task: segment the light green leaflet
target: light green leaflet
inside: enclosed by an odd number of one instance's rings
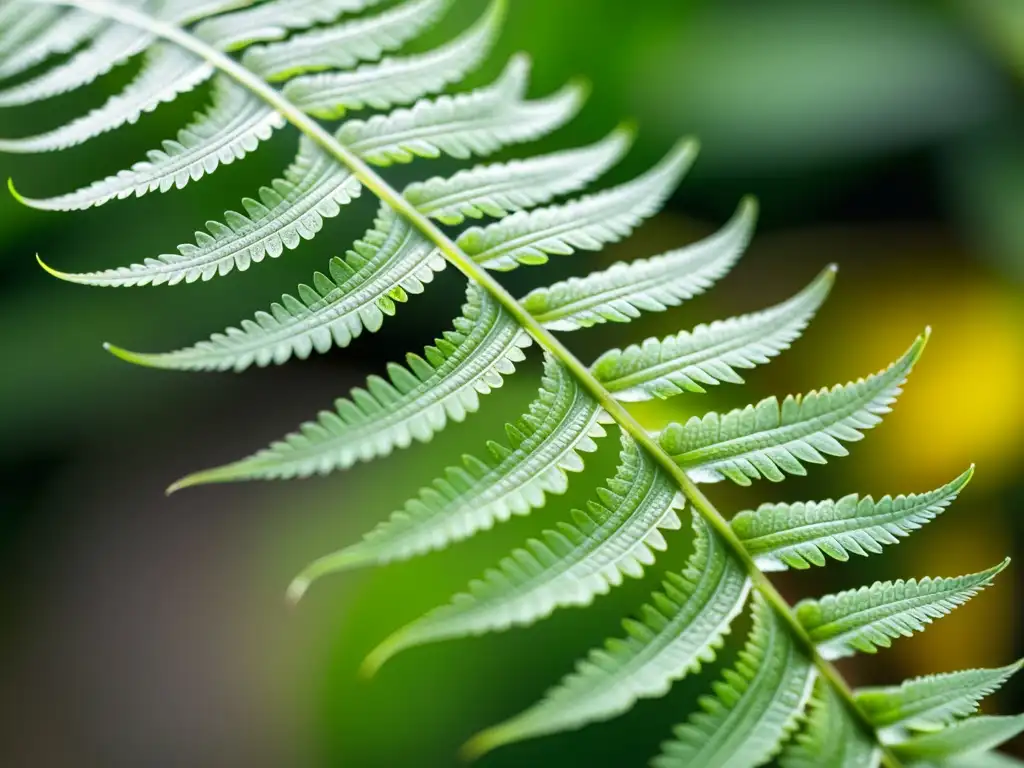
[[[575,116],[585,99],[585,90],[573,82],[549,97],[524,101],[530,67],[529,58],[521,54],[512,57],[503,74],[492,86],[464,94],[446,95],[431,101],[422,101],[407,109],[397,109],[386,115],[377,115],[366,120],[350,120],[343,124],[335,136],[341,143],[354,150],[367,162],[384,167],[397,163],[407,163],[418,157],[435,158],[444,154],[459,159],[487,155],[509,144],[534,140],[556,129]]]
[[[974,669],[915,678],[896,686],[865,688],[856,691],[856,703],[871,723],[880,730],[880,735],[889,740],[906,735],[909,730],[936,730],[976,712],[980,701],[1000,688],[1007,680],[1021,669],[1023,661],[1005,667],[993,669]]]
[[[60,95],[86,85],[143,50],[153,42],[153,37],[136,29],[122,25],[114,24],[102,30],[89,44],[75,52],[63,62],[30,79],[0,91],[0,107],[19,106]]]
[[[857,441],[863,437],[861,430],[876,426],[900,393],[903,384],[922,352],[928,335],[920,336],[904,356],[884,371],[857,382],[819,390],[803,396],[788,396],[780,406],[775,396],[763,400],[758,404],[724,414],[710,413],[703,418],[693,417],[685,425],[671,424],[660,435],[660,445],[695,482],[715,482],[727,478],[741,485],[750,485],[752,480],[763,477],[774,482],[781,482],[786,475],[806,475],[804,463],[825,464],[827,456],[844,456],[849,453],[840,441]]]
[[[881,758],[881,751],[874,739],[853,717],[849,709],[840,699],[831,685],[819,678],[809,705],[810,714],[802,731],[787,746],[780,760],[781,768],[878,768]]]
[[[652,215],[664,204],[690,166],[696,154],[696,142],[684,140],[660,163],[642,176],[630,182],[563,205],[529,211],[521,211],[486,227],[472,226],[461,234],[456,242],[466,255],[489,269],[508,271],[522,264],[546,264],[550,255],[566,256],[578,250],[598,251],[606,245],[626,238],[642,220]]]
[[[893,639],[923,631],[926,626],[964,603],[991,583],[994,577],[1010,562],[1006,560],[993,568],[974,574],[952,578],[929,578],[882,582],[814,600],[802,600],[795,608],[796,616],[825,659],[833,659],[851,655],[858,652],[875,653],[879,647],[888,648]]]
[[[500,218],[510,213],[548,202],[556,196],[580,189],[603,173],[620,159],[632,142],[633,130],[621,127],[604,139],[590,146],[558,152],[526,159],[480,166],[458,172],[449,178],[435,177],[424,182],[413,182],[402,193],[420,212],[448,225],[459,225],[467,218],[480,219],[486,216]]]
[[[204,21],[196,27],[195,34],[209,43],[225,50],[236,50],[251,43],[283,39],[291,30],[301,30],[319,24],[331,22],[343,14],[359,12],[378,4],[382,0],[269,0],[257,5]]]
[[[451,420],[459,421],[479,409],[479,397],[502,385],[502,377],[515,372],[514,364],[524,359],[522,349],[530,344],[530,338],[493,297],[470,285],[463,315],[455,321],[455,327],[420,356],[408,354],[407,368],[397,364],[388,365],[389,380],[371,375],[365,388],[353,389],[349,399],[337,399],[334,411],[322,411],[316,421],[307,422],[296,432],[247,459],[187,477],[175,486],[259,478],[266,479],[301,477],[347,468],[355,463],[388,455],[396,448],[406,448],[414,441],[427,442]]]
[[[702,711],[692,714],[687,723],[674,729],[674,740],[662,744],[662,753],[650,763],[655,768],[751,768],[765,764],[778,752],[787,735],[796,729],[798,719],[808,699],[815,677],[815,671],[808,657],[796,646],[792,634],[756,592],[753,601],[753,628],[735,666],[725,671],[723,677],[713,685],[714,694],[702,697],[699,702]]]
[[[675,306],[707,290],[734,265],[749,241],[756,218],[756,203],[747,198],[734,217],[719,233],[697,243],[656,257],[615,264],[607,270],[592,273],[584,278],[574,278],[534,290],[521,300],[524,307],[548,329],[570,331],[608,322],[628,322],[640,316],[642,311],[660,312]]]
[[[713,660],[734,617],[741,611],[750,587],[745,570],[703,520],[694,515],[695,551],[682,573],[669,573],[662,587],[640,611],[638,618],[624,621],[627,637],[608,641],[604,648],[593,650],[559,686],[551,690],[540,703],[513,718],[478,735],[465,747],[468,756],[475,756],[507,743],[581,727],[591,722],[609,719],[630,709],[637,699],[665,696],[673,682]]]
[[[175,140],[164,140],[161,149],[148,151],[146,160],[135,163],[131,168],[70,193],[47,199],[31,199],[15,194],[24,205],[43,210],[79,210],[99,205],[116,198],[140,197],[149,192],[183,188],[191,181],[197,181],[222,166],[244,157],[285,124],[284,118],[240,87],[219,75],[213,82],[212,104],[205,113],[196,115],[193,123],[179,131]]]
[[[99,272],[70,274],[47,268],[53,275],[72,282],[101,286],[159,285],[208,280],[236,269],[243,271],[269,257],[276,258],[318,235],[325,219],[339,215],[341,207],[357,196],[361,188],[352,174],[303,135],[297,158],[281,178],[259,191],[260,200],[242,199],[246,214],[226,211],[225,222],[207,221],[208,232],[196,231],[196,245],[179,245],[177,254],[165,254],[138,264]],[[571,117],[579,107],[581,93],[573,86],[550,98],[522,103],[529,63],[522,57],[515,57],[495,84],[468,94],[420,102],[411,110],[400,110],[365,121],[349,121],[339,129],[338,136],[368,161],[386,163],[415,156],[434,157],[443,151],[457,157],[494,151],[507,144],[532,139],[549,132]]]
[[[313,563],[294,581],[289,590],[290,599],[298,600],[314,579],[336,571],[406,559],[448,546],[509,519],[513,515],[526,515],[545,504],[546,493],[563,494],[568,487],[568,472],[580,472],[584,465],[580,453],[592,453],[597,447],[594,440],[605,435],[604,426],[610,420],[596,402],[579,387],[569,371],[549,357],[545,359],[545,372],[537,399],[514,425],[506,425],[506,438],[511,446],[489,440],[486,461],[466,454],[462,466],[452,467],[358,543]]]
[[[927,762],[944,766],[946,760],[958,756],[968,756],[991,749],[1024,731],[1024,715],[1012,716],[978,716],[954,724],[938,732],[920,735],[892,747],[893,753],[900,759],[912,764]]]
[[[290,80],[283,88],[283,94],[291,103],[308,113],[324,119],[340,119],[350,110],[369,108],[385,110],[395,105],[410,103],[423,95],[440,92],[450,84],[461,80],[487,57],[496,41],[505,13],[505,0],[494,0],[483,18],[461,36],[432,51],[403,57],[389,58],[374,64],[367,64],[349,72],[331,72],[306,75]]]
[[[209,79],[213,73],[213,66],[173,45],[157,43],[150,47],[146,54],[146,60],[138,75],[121,93],[111,97],[104,105],[61,127],[39,135],[18,139],[0,139],[0,151],[13,152],[34,152],[55,151],[79,144],[105,132],[111,131],[127,123],[135,123],[143,113],[152,111],[163,103],[170,102]]]
[[[296,74],[327,69],[347,69],[363,61],[373,61],[379,59],[383,53],[398,49],[437,21],[454,0],[415,0],[394,7],[376,16],[362,17],[328,27],[294,35],[285,41],[249,47],[241,59],[246,67],[270,81],[283,80]]]
[[[160,368],[191,370],[243,370],[253,364],[260,366],[286,363],[293,355],[303,359],[315,351],[323,353],[335,346],[346,347],[365,330],[378,331],[386,317],[396,314],[396,303],[406,302],[411,294],[419,294],[446,263],[432,244],[424,238],[403,218],[382,205],[374,225],[343,259],[335,258],[329,264],[329,276],[318,272],[313,275],[312,286],[300,285],[296,297],[287,293],[266,312],[258,312],[253,320],[246,320],[191,347],[165,354],[139,354],[111,346],[109,351],[130,362]]]
[[[546,263],[550,255],[569,255],[579,249],[597,251],[605,245],[626,238],[641,221],[655,213],[674,190],[692,163],[698,149],[695,142],[683,141],[665,159],[649,172],[629,183],[562,205],[515,213],[485,228],[471,227],[460,235],[457,242],[462,251],[479,264],[495,270],[508,271],[522,265],[536,265]]]
[[[556,530],[545,530],[540,539],[533,539],[492,568],[451,601],[395,633],[368,656],[367,666],[374,670],[402,649],[431,642],[527,625],[547,616],[560,607],[589,605],[595,597],[622,583],[624,575],[641,578],[644,566],[654,564],[654,550],[664,551],[667,545],[659,529],[679,529],[678,511],[685,505],[676,483],[623,432],[618,474],[597,491],[598,501],[589,501],[587,511],[573,510],[571,523],[561,523]]]
[[[591,367],[595,377],[620,401],[633,402],[668,398],[684,392],[704,393],[705,387],[725,382],[742,384],[743,380],[735,369],[749,369],[768,362],[787,348],[802,332],[827,297],[834,281],[834,269],[826,270],[806,289],[788,301],[764,311],[711,323],[661,339],[651,338],[639,345],[631,345],[624,350],[613,349],[603,354]],[[690,273],[683,270],[679,280],[687,281]],[[707,273],[703,269],[697,273],[703,281]],[[708,270],[718,270],[719,266],[713,261]],[[721,269],[727,270],[732,260]]]
[[[10,48],[10,55],[0,58],[0,79],[13,77],[50,58],[69,53],[94,35],[110,22],[100,16],[73,8],[43,28],[22,46]],[[33,14],[43,11],[43,7],[37,6],[27,9],[22,6],[18,15],[18,19],[31,18]],[[0,29],[10,29],[14,32],[17,20],[13,19],[7,20],[0,18]],[[0,52],[6,48],[7,37],[0,37]],[[12,2],[7,7],[13,11],[23,4]]]
[[[881,553],[883,545],[894,544],[937,517],[954,501],[973,475],[972,468],[942,487],[928,493],[882,497],[877,503],[869,496],[848,495],[837,501],[764,504],[756,509],[739,512],[731,522],[732,528],[762,571],[778,571],[792,567],[800,569],[826,565],[827,557],[847,561],[851,553],[863,556]]]

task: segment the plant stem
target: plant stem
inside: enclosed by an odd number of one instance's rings
[[[238,62],[180,27],[161,21],[135,9],[106,0],[36,0],[45,3],[77,7],[137,28],[174,43],[200,57],[262,99],[276,110],[290,123],[351,171],[356,178],[379,199],[411,223],[443,253],[444,257],[469,279],[486,290],[511,314],[539,345],[573,373],[577,380],[630,436],[649,453],[676,482],[691,504],[731,548],[735,557],[745,565],[754,586],[783,619],[813,661],[819,673],[837,692],[857,721],[877,742],[887,768],[900,768],[900,762],[880,741],[875,730],[856,704],[850,689],[837,669],[820,655],[788,603],[754,561],[720,512],[622,404],[618,402],[563,343],[541,324],[486,270],[462,252],[458,245],[430,219],[419,211],[362,159],[343,145],[318,122],[301,111],[278,91]]]

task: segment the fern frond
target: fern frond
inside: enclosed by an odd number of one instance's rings
[[[881,758],[881,751],[873,736],[854,720],[848,708],[839,698],[832,685],[819,678],[809,705],[810,714],[803,730],[788,745],[780,759],[781,768],[878,768]]]
[[[386,59],[374,64],[367,64],[349,72],[333,72],[304,75],[291,80],[283,87],[283,94],[291,103],[310,114],[325,119],[340,119],[350,110],[369,108],[384,110],[396,105],[410,103],[424,96],[442,91],[446,86],[460,81],[486,58],[496,41],[505,13],[505,0],[492,0],[490,8],[477,23],[461,36],[434,50],[425,53]]]
[[[0,108],[25,105],[63,94],[89,84],[118,65],[128,60],[142,51],[153,42],[153,37],[147,33],[125,25],[115,24],[104,29],[85,47],[74,53],[63,62],[28,80],[0,92]]]
[[[680,523],[677,513],[685,503],[675,483],[629,436],[622,432],[621,463],[614,478],[597,491],[599,501],[589,501],[587,511],[573,510],[571,523],[560,523],[557,530],[545,530],[540,539],[532,539],[468,586],[468,590],[392,635],[368,656],[367,666],[374,669],[402,650],[426,643],[528,625],[549,615],[559,607],[590,605],[594,598],[621,584],[624,576],[642,577],[644,565],[654,564],[654,550],[664,551],[667,545],[659,529],[679,529]]]
[[[871,723],[880,730],[880,735],[891,740],[893,736],[902,736],[908,730],[936,730],[975,713],[981,700],[995,692],[1024,666],[1023,661],[1005,667],[993,669],[974,669],[921,677],[906,681],[898,686],[863,688],[855,691],[857,705]]]
[[[346,347],[365,330],[377,332],[386,318],[396,313],[396,303],[406,302],[411,294],[419,294],[446,263],[433,244],[421,236],[409,223],[386,206],[382,206],[374,225],[343,259],[335,258],[329,264],[329,276],[319,272],[313,275],[312,286],[300,284],[296,297],[287,293],[266,312],[258,312],[253,320],[243,320],[240,324],[188,348],[164,354],[142,354],[107,345],[110,352],[129,362],[159,368],[186,370],[243,370],[251,365],[283,364],[293,356],[306,359],[314,350],[322,354],[334,346]]]
[[[494,270],[509,271],[521,265],[536,265],[546,263],[550,255],[569,255],[578,249],[599,250],[605,245],[628,236],[640,222],[658,211],[691,165],[697,151],[696,141],[683,141],[664,160],[646,174],[626,184],[566,204],[527,212],[521,211],[485,228],[471,227],[459,236],[457,244],[463,252],[477,263]]]
[[[731,268],[747,245],[756,219],[756,203],[748,198],[741,205],[733,219],[718,233],[700,242],[656,257],[615,264],[609,269],[536,289],[520,300],[524,307],[548,329],[570,331],[608,322],[628,322],[640,316],[641,311],[660,312],[702,293]]]
[[[722,679],[713,685],[714,695],[701,697],[699,704],[703,711],[692,714],[687,723],[674,729],[675,739],[662,745],[662,753],[650,763],[655,768],[691,768],[699,765],[720,768],[751,768],[762,765],[779,752],[786,737],[794,730],[810,694],[816,672],[810,661],[795,644],[792,634],[773,610],[765,603],[760,594],[755,592],[753,602],[753,628],[735,666],[725,671]]]
[[[303,424],[299,431],[244,460],[184,478],[176,487],[212,482],[300,477],[322,474],[387,455],[397,448],[406,448],[414,441],[427,442],[448,424],[448,420],[460,421],[479,409],[479,397],[502,385],[503,377],[515,372],[514,364],[524,359],[523,349],[530,344],[530,338],[493,297],[470,285],[463,315],[454,322],[455,329],[425,349],[424,356],[407,355],[407,368],[397,364],[388,365],[389,380],[371,375],[365,389],[354,388],[349,399],[337,399],[334,411],[322,411],[317,420]]]
[[[267,257],[277,258],[315,236],[322,228],[324,219],[338,216],[342,208],[360,194],[361,186],[349,170],[341,168],[307,137],[302,137],[296,159],[284,173],[284,178],[275,180],[270,187],[261,187],[258,201],[247,197],[242,202],[247,214],[230,211],[225,212],[225,222],[207,221],[207,231],[195,232],[196,244],[179,245],[177,254],[164,254],[133,265],[96,272],[72,274],[46,268],[55,276],[70,282],[107,287],[188,283],[225,275],[236,269],[243,271]]]
[[[357,13],[377,5],[382,0],[270,0],[259,4],[204,21],[196,27],[195,34],[207,43],[226,51],[237,50],[252,43],[278,40],[287,36],[289,32],[331,22],[344,14]]]
[[[99,32],[109,21],[98,15],[77,9],[70,9],[47,25],[40,25],[36,34],[26,41],[24,45],[12,47],[7,56],[0,56],[0,80],[20,74],[52,57],[70,53]],[[13,18],[7,21],[0,19],[0,29],[12,29],[17,20]],[[20,19],[24,13],[42,10],[40,6],[21,7]],[[12,2],[6,7],[17,10],[21,4]],[[0,39],[0,54],[4,51],[5,37]]]
[[[17,199],[24,204],[37,209],[56,211],[83,210],[116,199],[139,197],[150,192],[184,188],[191,181],[198,181],[218,168],[243,158],[285,124],[282,116],[240,87],[219,75],[213,80],[212,103],[205,113],[195,115],[194,121],[178,133],[176,139],[163,141],[161,149],[148,151],[146,160],[138,162],[127,169],[73,192],[46,199],[27,198],[15,192]]]
[[[837,501],[764,504],[756,509],[739,512],[731,522],[732,528],[762,571],[779,571],[790,567],[801,569],[825,565],[828,557],[847,562],[851,553],[863,556],[881,553],[883,545],[894,544],[937,517],[954,501],[973,475],[973,467],[941,488],[927,493],[883,497],[876,503],[871,496],[848,495]]]
[[[499,78],[493,85],[469,93],[445,96],[364,120],[349,120],[339,130],[335,137],[370,163],[381,166],[410,162],[417,157],[435,158],[445,154],[458,159],[487,155],[507,145],[537,139],[561,126],[577,113],[585,97],[585,89],[579,84],[570,84],[551,96],[534,100],[524,100],[530,65],[526,55],[515,55]]]
[[[210,78],[214,71],[212,65],[175,46],[157,42],[146,52],[146,60],[138,75],[121,93],[111,97],[104,105],[61,127],[39,135],[16,139],[0,139],[0,151],[26,153],[61,150],[84,142],[103,133],[112,131],[125,124],[135,123],[143,113],[152,111],[163,103],[171,102],[180,95],[193,89]]]
[[[618,401],[631,402],[668,398],[683,392],[705,393],[705,386],[723,383],[744,383],[734,369],[749,369],[768,362],[787,348],[801,334],[829,294],[833,283],[835,270],[830,267],[798,295],[775,307],[760,312],[715,322],[659,340],[651,337],[640,345],[631,345],[624,350],[614,349],[603,354],[592,366],[593,374]],[[706,279],[706,269],[724,271],[732,265],[727,256],[724,269],[716,262],[701,270],[701,280]]]
[[[995,576],[1010,562],[1006,560],[998,565],[979,573],[952,578],[930,578],[882,582],[814,600],[803,600],[795,606],[796,616],[825,659],[833,659],[852,655],[858,652],[875,653],[878,648],[889,648],[893,639],[923,631],[926,626],[964,603],[991,583]]]
[[[956,723],[936,732],[920,735],[891,747],[893,753],[900,759],[912,764],[946,765],[945,761],[958,756],[968,756],[994,748],[1024,731],[1024,715],[1012,716],[977,716]]]
[[[368,565],[407,559],[448,546],[509,519],[513,515],[526,515],[545,503],[546,493],[561,495],[568,489],[568,472],[580,472],[584,466],[581,454],[596,451],[595,439],[604,436],[609,418],[561,364],[546,356],[541,390],[525,414],[513,425],[506,425],[506,437],[512,447],[490,440],[486,462],[467,454],[461,466],[451,468],[356,544],[312,563],[293,583],[288,592],[292,600],[298,600],[313,580],[326,574]]]
[[[928,332],[918,338],[905,355],[886,370],[853,383],[815,391],[803,396],[788,396],[780,406],[775,396],[754,405],[722,415],[712,412],[702,418],[692,417],[685,426],[673,423],[660,434],[660,445],[695,482],[716,482],[726,478],[745,486],[762,477],[774,482],[781,482],[786,475],[806,475],[802,462],[824,464],[827,456],[845,456],[849,452],[839,441],[857,441],[863,437],[861,430],[876,426],[901,392],[901,387],[921,354],[928,336]]]
[[[608,641],[603,649],[594,649],[560,685],[548,692],[544,700],[521,714],[474,737],[463,750],[469,756],[477,756],[502,745],[529,738],[579,728],[591,722],[609,719],[630,709],[637,699],[665,696],[673,682],[700,668],[700,664],[712,661],[735,617],[742,609],[751,586],[744,568],[734,559],[724,543],[699,516],[694,515],[695,551],[682,573],[669,573],[661,588],[641,610],[638,618],[624,621],[627,637]]]
[[[286,79],[294,75],[326,69],[347,69],[363,61],[373,61],[379,59],[383,53],[396,50],[435,23],[451,5],[454,0],[413,0],[396,6],[376,16],[355,19],[293,36],[281,42],[252,46],[246,49],[241,61],[246,67],[271,82]]]
[[[604,139],[590,146],[526,159],[480,166],[460,171],[448,178],[436,177],[423,182],[413,182],[402,193],[420,212],[448,225],[462,224],[466,218],[480,219],[489,216],[500,218],[510,213],[548,202],[555,197],[584,187],[621,159],[631,143],[633,132],[630,128],[619,128]]]

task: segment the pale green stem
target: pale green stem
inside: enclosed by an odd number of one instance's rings
[[[832,685],[861,726],[877,740],[875,730],[856,704],[851,691],[836,668],[821,656],[787,602],[753,560],[726,520],[683,471],[629,412],[609,393],[584,364],[541,324],[485,269],[473,261],[433,222],[419,211],[358,156],[339,142],[319,123],[298,109],[279,92],[235,60],[181,28],[153,18],[137,10],[104,0],[36,0],[59,5],[74,6],[138,28],[175,43],[202,58],[264,100],[294,126],[350,170],[362,184],[396,212],[403,216],[439,248],[447,260],[471,280],[489,292],[543,348],[574,374],[580,384],[595,398],[614,420],[672,476],[693,506],[729,545],[735,557],[744,564],[754,585],[790,628],[816,666],[820,675]],[[885,766],[901,768],[898,759],[879,741]]]

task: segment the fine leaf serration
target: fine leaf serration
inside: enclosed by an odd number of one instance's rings
[[[132,364],[176,370],[243,371],[362,343],[450,263],[466,280],[466,303],[433,311],[435,343],[376,374],[286,437],[246,458],[188,476],[171,489],[220,481],[292,478],[339,470],[430,440],[450,423],[469,419],[508,375],[540,378],[536,398],[504,431],[462,457],[361,539],[313,561],[288,588],[294,602],[322,575],[398,561],[445,549],[511,518],[550,507],[535,534],[442,606],[398,630],[366,659],[365,673],[412,646],[529,625],[564,607],[585,606],[630,578],[657,578],[661,585],[624,625],[624,634],[595,647],[537,704],[470,739],[465,756],[617,717],[644,699],[658,699],[729,645],[710,695],[691,705],[653,766],[752,768],[776,759],[785,768],[932,765],[950,768],[1006,763],[993,749],[1024,728],[1022,717],[978,716],[977,705],[1021,667],[968,670],[851,692],[829,659],[885,648],[968,601],[1007,565],[967,576],[879,582],[790,606],[764,574],[877,554],[940,515],[964,490],[974,467],[938,489],[920,494],[764,504],[726,521],[694,483],[780,481],[841,456],[890,410],[925,348],[928,330],[888,369],[854,382],[686,420],[650,434],[622,404],[680,396],[688,416],[710,386],[744,383],[741,372],[771,362],[799,338],[834,287],[834,265],[788,299],[758,288],[753,311],[605,352],[587,367],[554,335],[671,311],[723,281],[752,239],[758,204],[748,197],[721,230],[698,242],[585,271],[582,256],[567,265],[587,274],[555,282],[542,277],[518,300],[494,274],[621,242],[668,203],[698,153],[696,139],[682,139],[651,169],[612,184],[600,180],[628,151],[637,129],[598,125],[582,146],[564,146],[556,132],[580,112],[589,89],[576,80],[545,95],[530,94],[530,59],[514,53],[501,72],[473,90],[462,85],[495,46],[512,3],[494,0],[460,16],[454,34],[425,46],[420,36],[466,4],[461,0],[0,0],[0,109],[39,102],[92,85],[123,63],[138,64],[128,84],[95,109],[29,136],[3,136],[0,152],[53,153],[127,127],[195,90],[207,105],[142,159],[78,189],[47,198],[14,197],[43,212],[79,210],[193,184],[259,150],[274,131],[289,131],[295,157],[286,169],[226,212],[211,211],[175,251],[124,255],[122,262],[78,274],[43,265],[62,281],[95,286],[167,286],[226,278],[287,254],[326,231],[360,193],[380,202],[365,234],[280,300],[204,340],[161,354],[106,348]],[[583,509],[567,510],[560,499],[611,426],[619,438],[619,465]],[[690,539],[693,550],[684,567],[651,575],[657,555]],[[427,159],[467,160],[509,154],[438,175],[418,174]],[[746,642],[728,640],[734,621],[749,604],[753,619]],[[386,178],[395,164],[410,164],[401,189]],[[513,148],[551,136],[544,153]],[[526,357],[533,347],[543,359],[542,374]],[[680,522],[684,509],[692,521],[692,537]]]

